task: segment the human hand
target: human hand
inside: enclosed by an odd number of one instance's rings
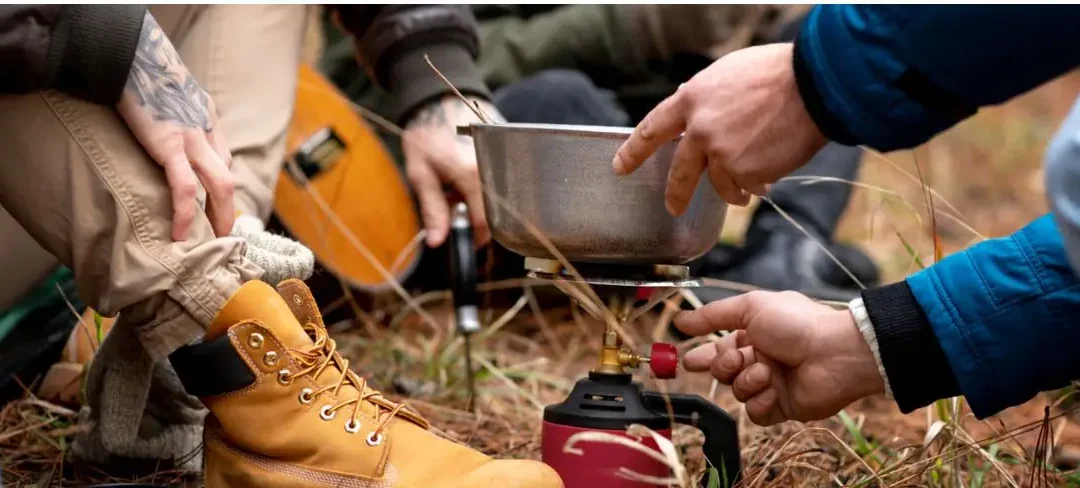
[[[437,247],[445,241],[450,225],[450,206],[442,185],[448,184],[462,196],[468,206],[474,230],[474,237],[478,245],[486,244],[491,239],[483,204],[482,191],[474,147],[471,138],[457,134],[456,127],[480,121],[467,105],[454,95],[448,95],[431,103],[417,111],[406,125],[402,137],[402,147],[405,159],[407,177],[417,193],[421,209],[422,220],[427,233],[427,244],[431,247]],[[497,109],[489,103],[477,100],[484,114],[500,122],[504,121]]]
[[[197,197],[199,180],[206,189],[208,196],[206,211],[215,233],[218,237],[230,235],[235,215],[233,197],[233,177],[230,171],[231,155],[223,135],[217,125],[217,112],[212,100],[187,69],[171,43],[150,13],[147,12],[126,87],[117,106],[118,111],[140,143],[154,160],[164,168],[172,196],[173,212],[172,239],[183,241],[199,207]]]
[[[709,371],[719,382],[731,386],[737,400],[744,402],[749,419],[760,425],[769,425],[791,420],[806,422],[830,417],[855,400],[885,392],[885,385],[872,352],[858,329],[851,313],[819,304],[796,292],[776,292],[755,291],[711,303],[698,310],[679,313],[674,324],[685,333],[697,336],[721,330],[734,331],[713,343],[706,343],[688,352],[683,359],[684,367],[691,372]]]
[[[793,72],[792,44],[773,44],[740,50],[723,57],[693,77],[647,115],[618,150],[613,161],[615,172],[629,175],[663,144],[685,133],[676,150],[668,178],[665,200],[667,210],[673,215],[680,215],[686,210],[703,172],[707,169],[709,179],[720,196],[730,203],[742,206],[749,203],[749,193],[764,195],[769,185],[806,163],[827,141],[808,114],[799,95]]]

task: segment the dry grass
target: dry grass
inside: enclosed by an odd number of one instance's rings
[[[331,328],[344,353],[362,373],[391,396],[404,397],[431,420],[441,433],[497,457],[539,458],[541,406],[563,400],[573,383],[593,365],[604,322],[581,312],[570,300],[548,292],[542,306],[531,289],[510,283],[511,305],[487,311],[487,330],[472,342],[479,370],[475,379],[480,393],[474,412],[468,412],[460,341],[449,332],[452,313],[445,292],[415,298],[426,319],[400,301],[367,314],[383,328],[335,324]],[[1080,446],[1080,430],[1049,396],[1041,396],[986,421],[976,421],[961,402],[945,402],[904,416],[884,398],[870,398],[857,402],[835,418],[808,424],[789,423],[764,429],[751,424],[726,387],[718,387],[707,377],[687,375],[660,385],[644,378],[646,386],[671,392],[701,394],[725,407],[739,420],[746,486],[939,486],[943,487],[1064,486],[1070,474],[1045,465],[1064,446]],[[919,149],[920,172],[939,195],[935,203],[938,238],[945,254],[964,248],[981,235],[992,237],[1008,234],[1047,210],[1042,191],[1041,158],[1044,146],[1080,87],[1080,76],[1070,75],[1006,105],[990,109]],[[917,267],[907,247],[913,245],[921,262],[934,261],[933,239],[929,237],[925,190],[909,177],[917,172],[910,152],[885,155],[893,164],[869,154],[839,236],[860,243],[879,261],[888,280],[900,279]],[[31,399],[6,406],[0,414],[0,466],[4,466],[4,486],[67,486],[110,479],[95,468],[66,466],[63,454],[76,428],[72,411]],[[700,476],[706,465],[700,454],[700,433],[678,426],[673,442],[691,477]],[[624,325],[625,334],[638,345],[656,340],[670,314],[647,313]],[[723,238],[738,241],[750,209],[732,209]],[[155,481],[171,485],[182,480],[179,474],[165,471],[154,474]],[[431,334],[430,319],[443,327],[443,333]]]

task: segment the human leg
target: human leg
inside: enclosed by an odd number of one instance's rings
[[[625,111],[619,106],[613,93],[597,87],[587,75],[574,70],[555,69],[542,71],[499,89],[494,94],[494,104],[509,122],[613,126],[626,126],[631,122]]]
[[[41,246],[74,272],[80,299],[103,314],[119,316],[117,325],[102,348],[117,350],[116,360],[97,361],[88,381],[90,391],[113,384],[120,390],[131,392],[136,403],[145,402],[149,391],[148,377],[113,374],[132,362],[152,365],[178,347],[201,337],[216,312],[244,281],[259,277],[262,271],[244,258],[245,243],[239,239],[216,239],[206,215],[197,214],[187,240],[175,243],[171,238],[171,198],[162,168],[151,160],[113,109],[88,103],[54,92],[0,97],[0,144],[6,149],[8,163],[0,167],[0,203]],[[109,415],[130,405],[90,393],[90,405],[101,422],[94,425],[118,433],[106,439],[114,453],[125,455],[138,435],[140,416],[133,419]]]

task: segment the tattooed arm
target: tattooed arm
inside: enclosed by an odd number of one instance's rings
[[[466,104],[459,100],[429,67],[427,58],[463,93],[477,101],[488,115],[502,120],[497,110],[487,101],[491,95],[476,64],[478,53],[477,30],[475,19],[467,5],[335,5],[331,7],[339,24],[354,37],[360,63],[375,82],[392,96],[390,118],[405,126],[402,142],[408,178],[418,197],[429,246],[436,247],[443,243],[449,230],[450,213],[444,184],[462,195],[469,207],[478,243],[486,243],[490,235],[484,213],[479,176],[471,139],[456,134],[456,126],[479,121]]]
[[[437,247],[444,242],[449,230],[450,220],[450,209],[443,185],[447,184],[463,197],[469,208],[474,229],[474,236],[479,244],[486,244],[490,235],[483,206],[482,193],[472,138],[456,134],[456,126],[476,123],[480,121],[465,103],[454,95],[448,95],[424,105],[416,111],[406,126],[402,138],[402,147],[405,158],[407,176],[417,195],[421,208],[421,215],[427,235],[427,244],[431,247]],[[487,101],[473,98],[472,102],[480,105],[484,114],[498,122],[505,122],[497,109]]]
[[[172,194],[174,215],[173,222],[173,238],[182,241],[200,206],[197,197],[200,180],[207,193],[206,212],[217,236],[230,234],[234,220],[232,175],[229,169],[231,157],[223,135],[216,126],[217,114],[214,102],[186,68],[173,46],[150,13],[146,11],[125,87],[116,106],[118,111],[149,155],[164,168]]]

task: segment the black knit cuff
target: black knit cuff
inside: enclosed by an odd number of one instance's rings
[[[446,43],[416,49],[406,53],[396,60],[390,69],[389,76],[390,81],[388,89],[395,97],[392,118],[399,124],[405,124],[414,111],[428,102],[453,92],[430,67],[424,57],[426,53],[434,66],[464,95],[490,100],[492,95],[482,77],[476,62],[468,50],[455,43]]]
[[[793,65],[795,81],[801,98],[808,113],[819,129],[828,139],[846,146],[856,146],[860,144],[856,137],[848,131],[840,121],[827,109],[814,81],[808,65],[802,54],[801,33],[796,39],[793,46]]]
[[[902,413],[908,413],[940,399],[958,396],[961,392],[944,353],[931,326],[906,282],[902,282],[863,291],[862,296],[867,313],[874,327],[882,363],[894,397]]]
[[[110,105],[118,102],[128,79],[147,9],[141,5],[69,5],[62,8],[53,36],[48,56],[52,75],[46,86],[95,103]]]

